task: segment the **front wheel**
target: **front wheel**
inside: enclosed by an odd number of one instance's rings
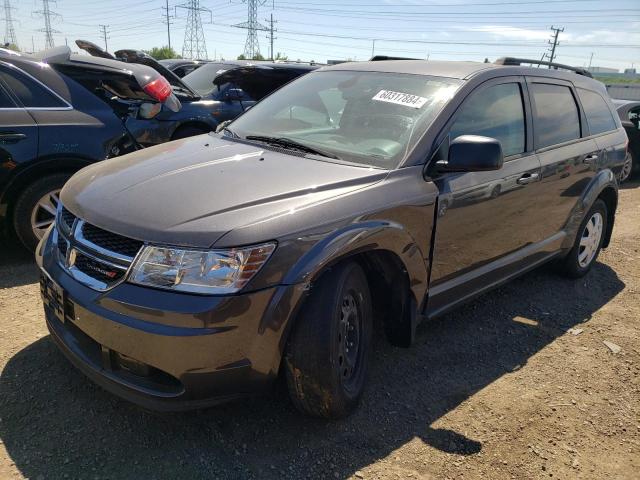
[[[370,294],[365,274],[358,264],[351,262],[339,266],[323,275],[315,286],[294,327],[285,355],[285,369],[289,394],[295,406],[301,411],[310,415],[327,418],[340,418],[349,414],[358,404],[364,388],[370,354],[372,331],[372,311]]]
[[[56,174],[43,177],[26,187],[18,197],[13,210],[13,223],[15,232],[20,241],[31,251],[35,251],[38,243],[54,220],[59,200],[59,195],[63,186],[70,177],[70,174]]]
[[[571,278],[579,278],[585,275],[589,271],[599,255],[607,228],[607,207],[603,200],[597,199],[583,220],[581,224],[573,247],[563,262],[561,270],[565,275]]]

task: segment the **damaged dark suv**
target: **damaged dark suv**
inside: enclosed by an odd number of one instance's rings
[[[294,404],[308,414],[333,418],[345,416],[356,406],[364,390],[373,335],[384,335],[396,345],[410,346],[418,321],[438,315],[547,261],[555,260],[567,277],[585,276],[611,238],[617,201],[616,175],[624,162],[628,140],[602,85],[578,69],[566,71],[525,67],[515,58],[490,64],[406,60],[344,64],[320,69],[298,79],[263,100],[220,132],[161,145],[85,168],[64,186],[56,222],[37,249],[46,319],[52,338],[73,364],[110,392],[150,408],[169,410],[200,407],[261,391],[283,374]]]

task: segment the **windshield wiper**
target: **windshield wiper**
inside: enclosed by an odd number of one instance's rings
[[[285,137],[276,137],[252,135],[244,137],[248,140],[252,140],[262,142],[268,144],[279,146],[293,150],[322,156],[333,159],[341,159],[333,153],[326,152]]]

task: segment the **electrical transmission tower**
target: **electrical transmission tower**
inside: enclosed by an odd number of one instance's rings
[[[10,0],[4,0],[4,12],[5,28],[4,43],[11,45],[17,45],[17,41],[15,31],[13,24],[12,13],[10,12],[16,8],[11,5]]]
[[[39,15],[44,19],[45,24],[45,28],[37,30],[45,33],[45,49],[53,48],[54,46],[53,33],[61,33],[51,27],[51,19],[61,16],[55,12],[51,11],[49,7],[49,2],[55,2],[55,0],[42,0],[43,9],[32,13]]]
[[[185,36],[182,51],[182,57],[192,59],[207,59],[208,57],[202,24],[201,16],[201,12],[209,13],[210,19],[209,23],[212,23],[212,14],[211,10],[200,6],[200,0],[188,0],[187,3],[177,6],[177,8],[182,8],[187,10],[187,22],[185,32]]]
[[[543,55],[543,59],[545,55],[549,58],[549,62],[553,62],[556,55],[556,48],[559,44],[558,38],[559,34],[564,31],[564,27],[562,28],[556,28],[552,26],[550,29],[554,32],[552,35],[552,40],[547,41],[551,46],[551,52]],[[551,66],[548,67],[551,68]]]
[[[264,31],[269,30],[257,21],[258,6],[266,4],[266,0],[243,0],[243,3],[247,3],[248,7],[248,16],[247,21],[233,26],[240,28],[243,28],[248,30],[244,53],[245,57],[252,60],[259,52],[259,44],[257,32],[260,30]]]

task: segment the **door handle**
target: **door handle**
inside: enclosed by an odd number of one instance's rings
[[[583,163],[586,164],[591,164],[598,160],[598,154],[591,154],[589,155],[588,155],[583,159]]]
[[[9,133],[0,133],[0,143],[15,143],[22,140],[26,139],[28,137],[24,134],[22,133],[18,133],[13,132]]]
[[[524,185],[529,184],[538,180],[540,174],[536,173],[531,173],[533,174],[526,174],[519,178],[516,182],[520,185]]]

